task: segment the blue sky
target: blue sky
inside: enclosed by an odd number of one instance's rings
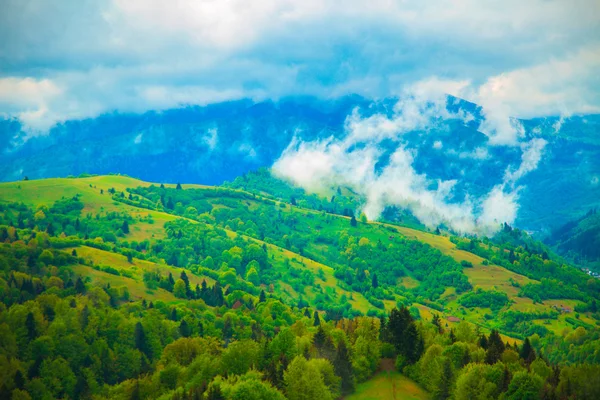
[[[485,1],[469,0],[443,1],[406,1],[220,0],[202,1],[109,0],[87,1],[3,0],[0,18],[0,114],[17,117],[32,131],[42,132],[58,121],[90,117],[109,111],[136,112],[250,97],[258,100],[293,95],[332,97],[355,93],[374,98],[412,93],[427,99],[446,92],[481,104],[500,141],[511,142],[507,116],[527,117],[600,112],[600,1]]]

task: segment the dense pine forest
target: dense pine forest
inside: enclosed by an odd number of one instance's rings
[[[88,176],[66,179],[31,180],[0,184],[0,398],[13,399],[356,399],[379,398],[452,399],[597,399],[600,395],[600,281],[568,263],[522,231],[504,224],[497,235],[489,238],[459,237],[441,227],[430,233],[411,216],[392,209],[393,222],[370,222],[355,213],[361,200],[348,189],[335,187],[327,197],[306,194],[260,169],[219,187],[151,184],[122,176]],[[392,382],[388,392],[372,393],[380,378]],[[400,382],[412,385],[404,393]]]

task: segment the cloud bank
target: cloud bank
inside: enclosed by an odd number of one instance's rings
[[[415,169],[415,160],[419,150],[418,146],[409,148],[407,134],[416,131],[426,131],[443,125],[447,120],[471,121],[473,116],[463,111],[449,112],[446,106],[447,98],[440,90],[437,95],[427,88],[448,86],[448,81],[431,85],[431,81],[418,83],[403,90],[403,94],[391,115],[377,114],[363,118],[357,110],[346,119],[344,137],[305,142],[295,138],[273,166],[274,173],[311,192],[326,193],[333,187],[340,185],[348,187],[365,199],[361,211],[371,220],[377,220],[387,206],[398,206],[409,210],[423,223],[432,229],[443,224],[460,233],[489,235],[498,230],[503,222],[512,224],[517,217],[519,192],[523,188],[518,185],[519,180],[535,169],[542,158],[546,141],[538,138],[514,142],[521,150],[521,160],[518,166],[507,166],[504,177],[483,196],[472,196],[468,193],[461,194],[462,201],[455,201],[458,180],[429,177]],[[487,149],[479,147],[465,157],[484,159],[488,157]],[[487,147],[501,145],[492,135],[487,142]],[[439,151],[444,151],[442,141],[435,140],[433,147]],[[484,120],[480,126],[494,126],[494,121]],[[467,84],[461,83],[455,86],[463,89]],[[457,157],[463,158],[464,152]]]
[[[507,116],[521,117],[598,112],[600,108],[600,84],[597,72],[600,62],[600,3],[594,0],[583,0],[572,3],[546,0],[489,2],[471,0],[401,1],[374,0],[369,2],[330,0],[264,0],[248,1],[176,0],[85,0],[70,2],[5,0],[0,17],[0,115],[19,118],[34,133],[43,133],[54,123],[70,119],[93,117],[108,111],[138,112],[249,97],[258,100],[295,95],[334,97],[356,92],[372,99],[398,95],[397,88],[438,77],[441,82],[452,82],[446,93],[459,94],[483,106],[490,126],[481,127],[493,143],[517,145],[520,131]]]

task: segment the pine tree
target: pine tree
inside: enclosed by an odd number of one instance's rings
[[[406,360],[409,364],[413,364],[417,362],[421,356],[424,350],[424,345],[422,337],[419,334],[415,324],[412,321],[408,326],[405,332],[406,348],[404,353]]]
[[[354,215],[351,216],[350,224],[352,227],[356,227],[357,225],[357,221]]]
[[[226,318],[224,322],[222,330],[223,336],[223,338],[227,341],[232,337],[233,329],[232,322],[230,318]]]
[[[191,334],[189,326],[187,322],[183,319],[180,324],[179,327],[179,331],[181,336],[185,338],[189,337]]]
[[[73,249],[71,253],[72,256],[76,257],[78,256],[77,253],[76,249]]]
[[[313,326],[320,326],[321,323],[318,311],[315,311],[314,314],[314,321]]]
[[[122,232],[125,234],[131,233],[130,232],[129,225],[127,220],[124,220],[122,225],[121,228]]]
[[[432,320],[432,324],[437,327],[439,333],[443,333],[443,329],[441,325],[441,320],[438,314],[436,313],[437,314],[433,314]]]
[[[489,337],[488,341],[488,345],[485,360],[485,362],[489,364],[494,364],[500,360],[501,356],[505,349],[505,346],[497,330],[492,330]]]
[[[323,348],[324,347],[327,336],[323,328],[319,324],[319,327],[313,338],[313,343],[316,349],[320,352]]]
[[[261,290],[259,297],[259,302],[262,303],[266,301],[266,295],[264,291],[265,290]]]
[[[372,287],[374,288],[378,288],[379,285],[378,280],[376,273],[374,273],[372,279]]]
[[[405,334],[409,324],[412,323],[412,317],[406,307],[399,308],[401,309],[394,308],[390,313],[387,324],[387,328],[391,338],[391,342],[399,353],[405,354],[407,348]]]
[[[456,336],[455,336],[453,328],[452,330],[451,328],[449,336],[451,343],[455,343],[457,340]]]
[[[308,318],[311,318],[311,314],[309,309],[307,308],[309,307],[305,308],[304,312],[304,316]]]
[[[182,187],[180,183],[177,183],[176,188],[178,190],[182,190]]]
[[[17,369],[17,370],[14,376],[14,381],[15,387],[22,390],[25,384],[25,378],[23,374],[20,369]]]
[[[510,384],[511,378],[512,380],[512,375],[510,371],[506,365],[504,365],[503,375],[502,379],[501,388],[501,392],[503,392],[507,391]]]
[[[76,282],[75,285],[75,289],[78,294],[84,294],[86,290],[85,285],[82,280],[81,277],[78,277]]]
[[[483,348],[483,349],[487,350],[488,346],[488,341],[486,336],[484,335],[486,334],[482,334],[482,335],[479,340],[479,347]]]
[[[172,292],[174,287],[175,281],[173,277],[171,272],[169,272],[167,284],[167,290],[171,292]]]
[[[134,335],[135,347],[148,358],[151,358],[150,348],[148,344],[144,329],[142,324],[138,321],[135,326]]]
[[[529,338],[526,338],[520,350],[519,356],[524,360],[525,360],[526,364],[531,364],[535,359],[536,358],[535,351],[532,346],[529,340]]]
[[[182,271],[180,277],[184,282],[185,283],[186,293],[189,299],[190,296],[191,298],[191,291],[190,286],[189,279],[185,271]]]
[[[451,397],[452,391],[452,384],[453,374],[451,362],[450,358],[446,357],[444,361],[442,372],[435,395],[435,400],[445,400]]]
[[[336,375],[341,378],[341,388],[342,394],[347,394],[354,391],[354,380],[351,357],[349,350],[343,338],[338,345],[336,354],[333,363]]]
[[[216,281],[213,287],[212,291],[213,297],[213,301],[214,301],[213,305],[219,307],[223,305],[224,303],[224,298],[222,288],[219,282],[217,281]]]
[[[37,331],[34,316],[32,312],[29,312],[26,317],[25,326],[27,330],[27,335],[30,341],[36,338],[37,336]]]

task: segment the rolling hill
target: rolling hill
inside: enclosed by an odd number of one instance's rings
[[[419,293],[416,299],[411,291],[419,287],[424,279],[419,272],[405,267],[394,289],[382,297],[383,307],[378,307],[367,300],[364,292],[354,290],[341,276],[339,270],[345,266],[336,251],[337,243],[331,243],[330,238],[351,230],[350,217],[320,212],[238,190],[207,186],[183,185],[183,190],[197,193],[207,210],[193,218],[185,217],[184,210],[150,209],[140,203],[122,201],[110,192],[142,191],[146,199],[158,189],[157,185],[124,176],[111,175],[71,179],[32,180],[0,184],[3,201],[23,202],[32,207],[49,206],[59,199],[77,196],[84,205],[83,214],[125,213],[137,221],[130,225],[130,232],[115,243],[163,240],[167,235],[164,225],[179,219],[194,223],[201,222],[210,229],[223,229],[228,237],[239,237],[267,248],[279,279],[275,284],[275,292],[288,301],[301,297],[312,306],[316,305],[315,285],[337,297],[345,296],[352,309],[364,314],[388,311],[406,298],[428,318],[436,307],[444,310],[441,314],[467,320],[487,329],[501,327],[494,321],[485,318],[490,308],[469,308],[459,305],[460,296],[452,286],[444,289],[440,296]],[[551,299],[546,305],[519,294],[523,285],[540,285],[539,279],[514,272],[458,247],[449,237],[407,227],[389,224],[359,222],[351,237],[368,241],[369,245],[389,246],[399,239],[424,246],[426,254],[446,256],[460,266],[460,272],[472,288],[504,293],[509,298],[502,311],[549,313],[555,310],[555,304]],[[282,222],[290,230],[278,232],[279,238],[271,232],[260,232],[261,214],[278,212],[283,218],[294,218],[293,222]],[[110,252],[84,247],[83,254],[96,264],[122,266],[118,259],[108,257]],[[544,317],[534,322],[542,327],[551,326],[555,333],[574,326],[566,322],[569,314],[560,314],[554,322]],[[161,258],[162,265],[140,260],[141,266],[137,268],[138,282],[142,270],[148,268],[169,268]],[[305,271],[314,276],[313,283],[300,285],[296,273],[300,275]],[[580,299],[564,299],[561,303],[573,309],[584,302]],[[296,244],[293,235],[317,235],[317,240],[298,238]],[[580,321],[594,325],[594,320],[584,315]],[[163,185],[174,195],[178,193],[173,185]],[[376,270],[366,262],[366,273]],[[284,269],[292,268],[293,274],[286,274]],[[465,268],[461,263],[469,263]]]
[[[523,366],[515,349],[528,342],[551,363],[597,363],[598,351],[591,351],[600,319],[596,303],[600,290],[600,282],[546,254],[513,244],[454,237],[447,233],[423,231],[407,216],[408,226],[342,215],[356,200],[351,193],[339,189],[334,199],[320,198],[284,185],[270,192],[259,174],[257,179],[220,186],[151,183],[120,175],[18,181],[0,184],[1,277],[0,292],[6,308],[0,311],[0,326],[27,326],[13,339],[24,349],[39,344],[39,331],[54,336],[56,321],[68,321],[80,315],[109,313],[114,321],[140,321],[142,328],[130,322],[122,340],[135,344],[138,368],[104,380],[102,392],[90,383],[81,383],[83,389],[110,397],[126,398],[136,391],[159,390],[168,397],[216,386],[233,394],[243,382],[252,382],[254,367],[268,375],[271,367],[259,360],[272,359],[273,376],[260,382],[263,391],[288,390],[293,369],[317,368],[319,358],[330,359],[343,388],[334,389],[325,370],[321,370],[324,384],[334,397],[353,391],[348,382],[362,382],[351,399],[382,398],[381,391],[427,399],[426,391],[435,392],[439,382],[426,374],[433,352],[464,347],[473,366],[494,354],[479,338],[495,339],[516,372]],[[215,337],[226,347],[214,351],[220,361],[203,384],[190,384],[194,364],[170,361],[171,343],[198,347],[196,355],[208,350],[205,338]],[[398,308],[423,345],[416,356],[394,338],[393,319]],[[238,367],[226,363],[244,356],[234,353],[238,342],[255,352],[248,356],[257,363]],[[342,349],[341,340],[351,348],[352,379],[344,378]],[[41,375],[48,386],[50,370],[40,360],[36,371],[28,373],[27,386]],[[397,368],[420,383],[425,391],[405,377],[389,371],[389,358],[398,356]],[[67,360],[73,370],[87,364],[59,350],[58,364]],[[97,319],[88,335],[104,335],[108,328]],[[111,355],[121,357],[114,334],[107,335]],[[76,393],[75,385],[53,390],[55,396]],[[457,359],[454,373],[468,373],[464,362]],[[137,377],[145,369],[156,375],[155,381]],[[12,380],[2,390],[22,390]],[[381,356],[385,371],[368,381],[379,368]],[[9,376],[21,374],[25,367],[15,366]],[[166,374],[175,372],[180,377],[172,381]],[[90,367],[96,376],[109,374]],[[556,343],[577,343],[567,349]],[[152,339],[147,345],[139,330]],[[33,322],[25,323],[28,308]],[[4,353],[16,351],[2,346]]]

